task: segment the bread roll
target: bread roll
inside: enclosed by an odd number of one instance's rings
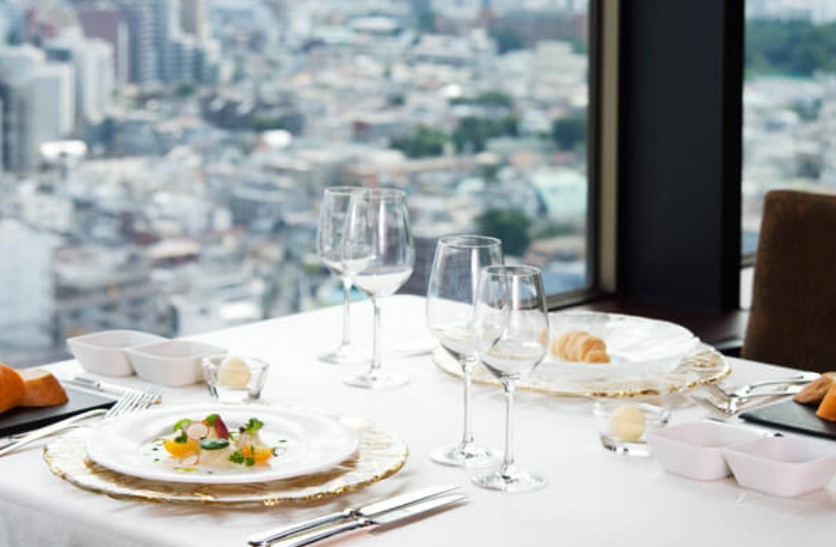
[[[18,405],[24,396],[25,389],[23,380],[19,374],[18,371],[4,364],[0,364],[0,413],[4,412]]]
[[[39,407],[54,406],[66,403],[68,399],[66,392],[56,378],[49,372],[43,369],[24,369],[19,371],[24,383],[24,393],[23,397],[19,403],[19,406],[30,407]]]
[[[593,363],[606,363],[610,362],[610,358],[606,351],[606,345],[603,339],[592,335],[588,332],[580,330],[572,330],[564,333],[552,342],[551,349],[552,354],[566,361]]]
[[[819,418],[830,421],[836,421],[836,382],[831,382],[831,384],[816,412],[816,414]]]
[[[830,372],[821,375],[819,378],[808,384],[800,391],[794,395],[793,399],[800,404],[811,405],[819,405],[822,401],[830,386],[833,382],[833,377],[836,376],[836,373]]]

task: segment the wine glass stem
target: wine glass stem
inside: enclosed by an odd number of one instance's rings
[[[373,296],[370,297],[372,303],[374,315],[373,330],[373,358],[369,372],[369,376],[375,376],[379,374],[381,367],[380,327],[380,307],[377,298]]]
[[[460,360],[460,364],[463,372],[463,393],[464,397],[463,418],[463,431],[460,448],[466,448],[474,442],[472,430],[472,417],[471,404],[472,382],[472,370],[477,360],[467,357]]]
[[[503,462],[499,471],[502,475],[508,475],[515,463],[514,458],[514,443],[513,420],[513,409],[516,384],[515,380],[507,378],[503,380],[503,385],[506,397],[506,411],[505,434],[505,445]]]
[[[350,339],[351,335],[350,326],[350,294],[352,285],[352,281],[349,276],[342,277],[343,287],[343,313],[342,346],[346,347],[350,346],[351,341]]]

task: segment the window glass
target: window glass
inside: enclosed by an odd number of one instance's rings
[[[58,0],[34,3],[23,0],[0,0],[0,322],[0,360],[21,365],[63,357],[67,337],[104,329],[131,328],[176,337],[340,302],[340,285],[316,258],[314,241],[322,188],[334,185],[395,186],[406,190],[417,248],[416,270],[403,291],[424,293],[436,239],[444,234],[476,232],[502,237],[508,259],[542,266],[547,292],[554,294],[587,286],[587,144],[589,0]]]
[[[756,251],[764,195],[769,189],[790,188],[832,193],[836,190],[836,148],[834,144],[836,117],[836,3],[831,0],[746,0],[744,107],[744,138],[742,190],[742,252],[745,259]]]

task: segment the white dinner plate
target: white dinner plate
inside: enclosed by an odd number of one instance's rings
[[[595,312],[552,312],[550,316],[550,334],[553,341],[569,330],[581,330],[603,339],[611,363],[595,364],[564,361],[550,352],[537,371],[542,375],[556,375],[562,378],[587,382],[645,378],[670,372],[678,366],[682,359],[694,352],[700,341],[690,330],[675,323],[625,315]]]
[[[96,463],[119,473],[151,480],[190,483],[215,484],[239,484],[270,481],[300,476],[330,469],[353,455],[357,451],[358,441],[356,432],[336,419],[316,413],[253,405],[230,405],[202,404],[167,407],[126,415],[93,430],[86,440],[85,447],[88,457]],[[231,431],[248,422],[250,418],[257,418],[265,424],[260,432],[262,440],[270,446],[280,446],[277,456],[271,459],[268,464],[251,467],[226,468],[200,466],[188,467],[170,457],[157,440],[163,437],[172,438],[174,424],[184,418],[200,420],[213,413],[219,414]]]

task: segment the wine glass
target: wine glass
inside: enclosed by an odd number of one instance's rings
[[[350,298],[353,281],[351,275],[344,270],[342,262],[342,245],[344,229],[352,192],[358,189],[355,187],[337,186],[324,189],[317,231],[317,250],[324,264],[341,279],[343,288],[343,308],[342,339],[340,345],[334,350],[318,357],[321,361],[332,364],[356,364],[369,360],[354,349],[351,343],[350,312]]]
[[[492,463],[496,459],[493,453],[474,444],[472,431],[471,390],[472,369],[477,362],[472,330],[473,313],[480,273],[483,267],[503,263],[501,240],[491,237],[472,235],[443,236],[437,244],[428,287],[426,311],[428,327],[439,342],[458,362],[463,372],[464,404],[464,418],[462,438],[456,446],[439,449],[430,454],[434,462],[461,467],[475,467]]]
[[[343,240],[342,259],[344,270],[353,277],[355,285],[371,299],[374,311],[373,342],[373,354],[371,366],[368,371],[343,379],[347,384],[359,387],[376,389],[401,386],[409,380],[403,375],[382,372],[380,337],[380,312],[379,299],[393,294],[405,283],[412,273],[415,259],[415,254],[404,194],[401,190],[383,189],[356,190],[352,195]]]
[[[490,489],[515,492],[535,490],[545,486],[545,480],[540,476],[523,471],[516,466],[514,457],[513,414],[513,404],[516,385],[519,379],[531,372],[545,357],[548,345],[548,319],[541,276],[537,268],[529,266],[488,266],[482,270],[474,314],[474,334],[477,357],[502,382],[506,396],[505,446],[503,462],[497,471],[475,475],[472,480],[476,485]]]

